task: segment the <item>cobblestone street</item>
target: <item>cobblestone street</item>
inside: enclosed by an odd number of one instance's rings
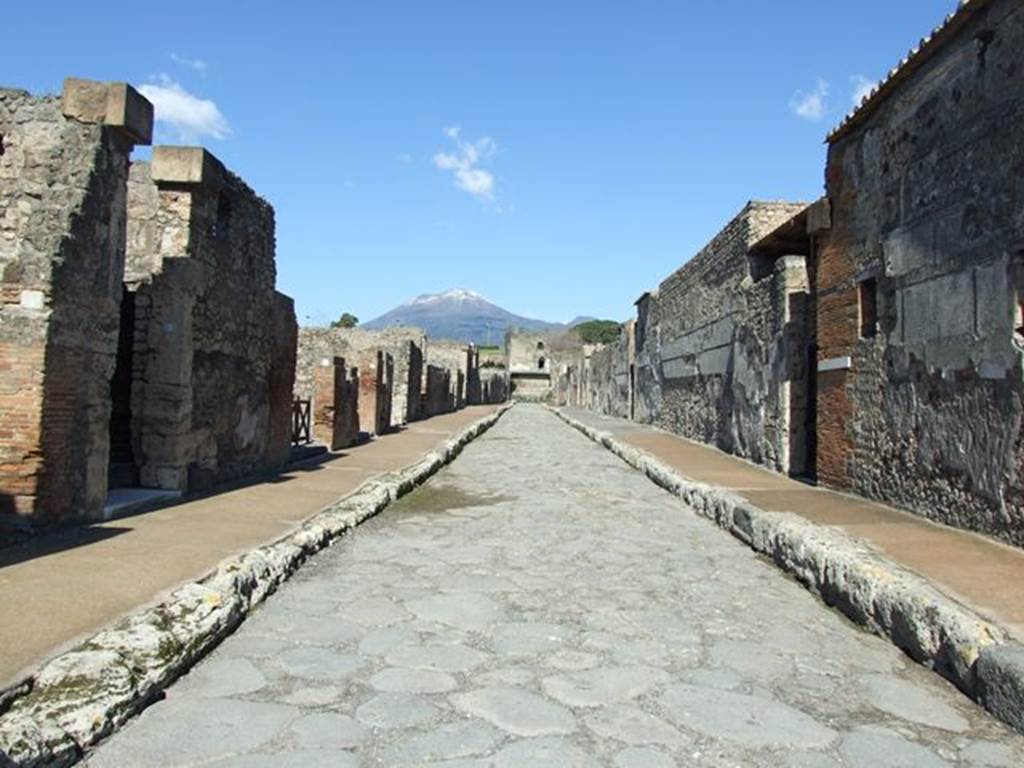
[[[1024,766],[1024,741],[937,676],[912,662],[891,644],[857,628],[748,549],[539,406],[519,405],[430,482],[313,559],[212,654],[156,703],[95,751],[86,763],[93,768],[164,766],[444,766],[451,768],[582,766],[657,768],[664,766],[918,767]]]

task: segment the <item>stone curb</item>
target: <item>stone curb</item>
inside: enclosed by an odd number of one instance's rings
[[[280,540],[241,555],[225,559],[206,577],[176,589],[160,604],[125,617],[69,651],[45,663],[31,679],[31,689],[0,716],[0,766],[70,766],[84,755],[85,750],[99,742],[159,697],[163,690],[243,623],[245,617],[308,559],[345,533],[418,486],[459,455],[464,446],[491,428],[512,405],[508,405],[477,421],[411,466],[373,478],[345,497],[332,504]]]
[[[617,440],[611,433],[599,431],[549,406],[558,418],[609,450],[703,516],[710,519],[794,577],[831,607],[836,607],[855,622],[892,641],[916,661],[935,670],[1000,719],[1024,732],[1024,646],[1012,642],[1005,631],[939,591],[928,581],[838,529],[809,522],[796,514],[764,511],[736,494],[691,480],[644,451]]]

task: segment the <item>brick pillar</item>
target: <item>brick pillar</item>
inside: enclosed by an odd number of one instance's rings
[[[313,435],[316,440],[326,445],[333,451],[353,444],[351,406],[353,392],[350,383],[346,379],[346,365],[343,357],[324,358],[314,371],[313,392]],[[358,433],[358,422],[356,422],[356,433]]]
[[[358,403],[358,411],[360,430],[370,435],[379,434],[379,386],[382,364],[382,353],[378,350],[369,350],[362,353],[359,358],[358,373],[359,398]]]

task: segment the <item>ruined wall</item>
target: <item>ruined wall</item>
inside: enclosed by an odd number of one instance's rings
[[[1024,47],[1024,6],[1013,0],[971,3],[960,10],[951,24],[830,140],[826,185],[833,212],[832,232],[821,240],[817,267],[819,363],[818,388],[818,476],[824,483],[910,508],[930,518],[1024,544],[1024,467],[1021,292],[1024,276],[1024,90],[1019,53]],[[877,322],[869,323],[874,300]]]
[[[619,418],[630,419],[632,415],[633,397],[631,382],[631,372],[634,366],[635,348],[634,341],[635,321],[630,321],[623,325],[619,341],[614,344],[601,345],[588,351],[583,367],[586,371],[585,388],[582,398],[586,407],[596,412]]]
[[[556,369],[552,360],[550,347],[551,339],[548,334],[534,333],[511,329],[506,336],[506,367],[509,372],[512,394],[517,398],[529,400],[545,400],[551,395],[552,379],[552,371]]]
[[[646,358],[639,375],[642,410],[660,427],[780,470],[787,470],[784,448],[787,441],[786,398],[779,385],[785,380],[785,359],[781,345],[785,321],[785,300],[778,287],[788,278],[774,272],[752,277],[748,252],[753,244],[807,206],[800,204],[752,201],[694,258],[660,285],[657,298],[657,350],[652,349],[651,318],[641,319],[640,328],[646,337],[642,346]],[[650,386],[660,389],[660,405],[651,405]],[[660,365],[660,377],[651,371]]]
[[[431,340],[426,354],[427,362],[432,365],[450,370],[451,398],[455,409],[463,408],[466,404],[467,394],[467,383],[471,374],[479,376],[474,361],[478,359],[472,347],[461,342]]]
[[[432,364],[427,364],[425,384],[421,405],[421,414],[424,419],[453,411],[455,406],[452,394],[452,371]]]
[[[313,403],[312,416],[312,428],[313,438],[333,451],[356,445],[360,435],[359,408],[359,389],[358,372],[356,368],[347,369],[344,357],[322,358],[312,373],[312,387],[309,396]]]
[[[483,403],[483,392],[480,367],[480,355],[479,350],[471,346],[468,352],[468,367],[466,377],[466,403],[469,405],[478,405]]]
[[[0,516],[18,515],[36,524],[101,517],[107,490],[111,382],[117,352],[125,242],[126,188],[129,155],[135,143],[149,143],[152,125],[152,106],[127,85],[68,79],[62,96],[33,97],[25,91],[0,89],[0,361]]]
[[[424,356],[427,342],[423,331],[417,328],[397,327],[377,330],[305,327],[299,331],[299,345],[295,396],[309,398],[312,390],[312,373],[323,358],[338,355],[354,360],[364,352],[379,349],[391,355],[394,362],[394,386],[392,394],[391,421],[395,427],[419,418],[423,374]]]
[[[645,294],[636,303],[637,315],[634,327],[635,366],[634,405],[634,419],[640,423],[651,424],[660,422],[662,397],[662,372],[660,355],[661,339],[659,293],[655,291]]]
[[[270,437],[267,454],[269,463],[273,466],[283,466],[289,461],[291,452],[293,393],[296,372],[298,328],[293,299],[275,291],[269,380],[270,414]]]
[[[392,397],[394,386],[394,358],[380,349],[361,351],[358,360],[359,403],[359,418],[360,430],[370,435],[383,435],[391,429],[392,405]]]
[[[481,403],[486,404],[497,404],[507,402],[509,395],[509,380],[507,372],[503,369],[493,368],[480,368],[481,390]]]
[[[280,466],[290,446],[282,428],[294,362],[294,311],[290,301],[276,292],[274,209],[207,152],[198,148],[157,147],[151,164],[133,163],[129,197],[129,240],[126,285],[135,295],[136,310],[132,389],[133,453],[142,486],[193,490]]]

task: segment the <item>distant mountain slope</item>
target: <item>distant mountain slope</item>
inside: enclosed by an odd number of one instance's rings
[[[380,329],[395,326],[415,326],[424,329],[429,337],[437,339],[444,338],[475,343],[481,345],[502,343],[506,330],[511,327],[540,331],[565,329],[564,325],[519,316],[493,304],[477,293],[464,289],[453,289],[442,293],[422,295],[362,325],[369,329]]]

